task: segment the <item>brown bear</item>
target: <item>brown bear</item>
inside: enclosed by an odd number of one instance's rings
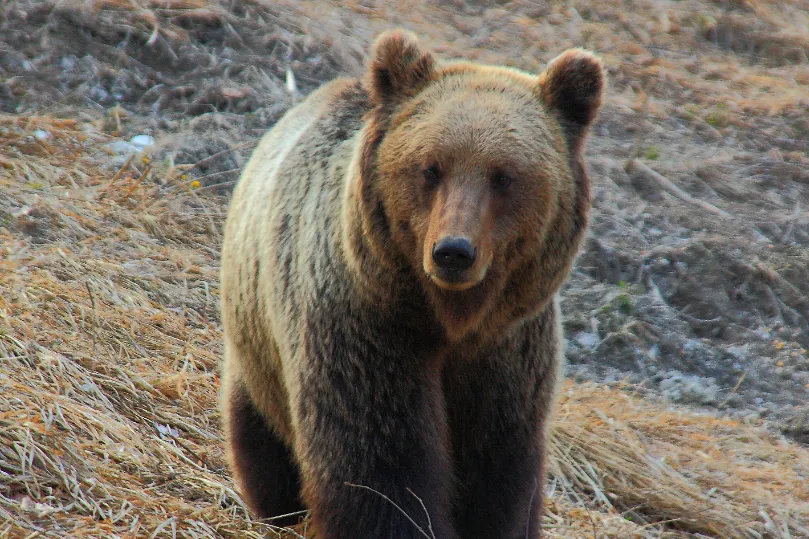
[[[319,537],[326,539],[432,538],[451,539],[536,537],[540,526],[545,436],[563,361],[557,292],[566,278],[587,225],[590,204],[589,181],[582,156],[584,140],[600,106],[604,84],[603,66],[591,53],[576,49],[561,54],[538,77],[515,69],[462,62],[440,63],[406,31],[391,31],[377,38],[365,80],[335,79],[294,108],[262,139],[237,184],[227,220],[222,256],[221,294],[225,352],[221,401],[230,462],[243,499],[258,517],[298,514],[307,508]]]

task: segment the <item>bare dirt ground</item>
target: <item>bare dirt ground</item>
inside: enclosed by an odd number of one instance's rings
[[[553,537],[658,537],[662,536],[809,537],[809,450],[809,193],[809,2],[741,0],[510,2],[441,1],[265,2],[257,0],[12,0],[0,6],[0,484],[0,536],[245,536],[269,532],[244,513],[223,466],[215,404],[220,347],[217,305],[218,248],[228,192],[259,136],[300,98],[334,75],[361,73],[365,47],[378,31],[396,25],[408,27],[445,57],[460,56],[540,72],[544,63],[569,46],[584,46],[601,54],[611,76],[607,103],[589,142],[588,156],[594,185],[594,210],[590,238],[563,293],[570,378],[557,426],[546,528]],[[151,135],[156,144],[130,160],[128,141],[135,135]]]

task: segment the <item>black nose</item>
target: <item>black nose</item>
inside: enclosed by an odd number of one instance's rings
[[[435,245],[432,252],[432,256],[435,263],[444,270],[460,272],[469,269],[474,263],[476,256],[476,251],[472,244],[468,239],[461,237],[450,236],[442,239]]]

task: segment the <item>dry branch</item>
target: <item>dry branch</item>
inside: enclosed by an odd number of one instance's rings
[[[632,159],[627,164],[626,168],[627,172],[638,171],[645,177],[655,182],[662,188],[685,202],[695,205],[713,214],[726,218],[731,216],[727,212],[717,207],[710,203],[694,197],[684,191],[666,177],[655,171],[638,159]]]

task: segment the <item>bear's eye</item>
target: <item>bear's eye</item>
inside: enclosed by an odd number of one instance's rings
[[[495,189],[502,192],[507,190],[511,185],[513,183],[513,179],[508,174],[501,172],[496,172],[492,177],[492,184]]]
[[[440,178],[440,173],[438,167],[434,165],[423,170],[423,176],[427,186],[432,187],[436,186],[439,182]]]

